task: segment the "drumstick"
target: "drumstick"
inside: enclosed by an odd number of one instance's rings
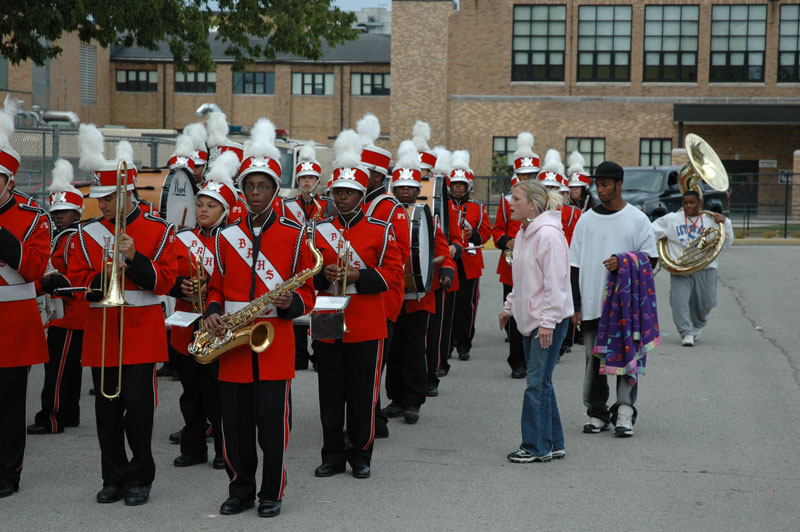
[[[185,224],[186,217],[188,213],[188,207],[184,207],[183,213],[180,225],[180,226],[178,227],[183,228],[185,227],[184,223]]]

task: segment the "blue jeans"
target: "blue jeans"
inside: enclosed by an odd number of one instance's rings
[[[535,337],[538,329],[534,330],[530,336],[523,336],[523,345],[527,368],[527,387],[524,394],[521,420],[522,440],[521,448],[537,456],[542,456],[554,450],[564,449],[564,436],[552,381],[552,376],[561,345],[565,337],[569,318],[566,318],[555,327],[552,342],[549,348],[543,349]]]

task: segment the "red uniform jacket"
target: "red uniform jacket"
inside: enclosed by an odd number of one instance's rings
[[[170,294],[176,298],[175,311],[193,312],[193,305],[190,299],[185,297],[180,287],[183,280],[190,277],[194,269],[194,262],[190,260],[190,253],[202,263],[206,279],[210,280],[215,269],[214,244],[215,237],[222,228],[218,227],[211,230],[207,236],[197,224],[194,228],[179,231],[176,236],[179,243],[177,247],[177,277],[175,285]],[[180,327],[172,325],[170,337],[170,345],[180,353],[188,356],[188,346],[192,341],[195,327]]]
[[[488,213],[486,206],[480,202],[469,199],[466,195],[460,200],[450,198],[456,210],[455,215],[459,221],[468,223],[473,232],[470,241],[460,238],[463,232],[460,227],[456,233],[456,241],[462,245],[463,251],[461,255],[461,259],[467,279],[473,279],[481,276],[484,265],[481,248],[469,250],[468,245],[480,246],[488,241],[491,236]]]
[[[88,314],[89,304],[85,299],[68,296],[52,296],[55,298],[62,299],[64,307],[64,318],[50,321],[47,325],[66,329],[83,330]],[[77,236],[78,227],[69,227],[55,236],[52,247],[51,264],[58,272],[66,276],[70,260],[69,245],[72,239]],[[41,285],[37,280],[37,292],[42,294]]]
[[[34,207],[19,203],[13,194],[6,203],[0,207],[0,315],[5,346],[0,352],[0,367],[18,367],[47,362],[49,358],[46,340],[37,303],[34,283],[44,275],[50,258],[50,222],[44,211]]]
[[[166,295],[175,283],[177,271],[177,245],[173,226],[162,219],[142,212],[136,205],[126,218],[126,234],[133,237],[136,253],[125,269],[125,299],[130,305],[123,310],[123,365],[130,365],[167,361],[166,326],[159,296]],[[73,286],[87,286],[98,290],[80,295],[91,302],[85,327],[82,361],[83,366],[97,367],[101,366],[103,309],[97,302],[102,299],[101,272],[104,266],[104,237],[109,236],[113,248],[114,223],[103,218],[98,218],[79,228],[78,234],[70,242],[69,280]],[[105,366],[117,366],[119,358],[119,308],[107,308],[106,316]]]
[[[329,209],[329,203],[332,207],[332,199],[318,195],[315,198],[319,204],[321,209],[317,208],[316,204],[313,200],[308,204],[306,204],[301,194],[297,197],[283,200],[283,215],[302,225],[307,221],[312,219],[319,214],[320,219],[327,218],[326,213]]]
[[[207,315],[214,313],[225,314],[239,310],[261,295],[273,290],[302,270],[313,267],[314,261],[299,225],[286,218],[279,218],[275,212],[270,212],[261,228],[259,236],[254,236],[249,217],[238,220],[221,230],[215,240],[216,268],[210,280]],[[292,304],[288,309],[278,309],[272,305],[254,323],[266,321],[271,323],[275,330],[274,341],[265,351],[257,355],[259,381],[294,379],[294,340],[292,319],[310,311],[315,303],[314,280],[310,279],[295,291]],[[254,381],[253,354],[249,346],[245,345],[232,350],[220,357],[219,380],[229,382],[245,383]]]
[[[389,223],[394,235],[400,256],[400,269],[406,264],[410,255],[410,228],[407,213],[401,204],[392,196],[386,194],[385,188],[381,186],[367,194],[363,201],[363,209],[367,217]],[[402,308],[404,297],[404,280],[401,276],[399,283],[390,285],[389,289],[383,296],[387,318],[395,322]]]
[[[404,303],[405,313],[411,313],[419,311],[424,311],[435,314],[435,304],[434,291],[439,285],[439,277],[443,275],[451,278],[455,277],[455,260],[449,256],[449,245],[439,224],[437,219],[435,223],[434,254],[433,258],[441,256],[445,258],[440,262],[435,264],[433,275],[434,275],[434,281],[431,289],[423,297],[418,300],[412,295],[413,299],[406,299]],[[424,334],[426,331],[420,331]]]
[[[493,240],[498,250],[505,251],[508,241],[514,239],[520,227],[520,222],[515,220],[511,220],[510,202],[511,193],[503,196],[498,207],[495,223],[492,229]],[[497,272],[500,276],[500,283],[511,286],[513,285],[511,265],[507,263],[503,254],[501,252],[497,268]]]
[[[400,253],[396,244],[390,225],[373,218],[366,218],[363,212],[358,212],[348,223],[340,216],[328,219],[317,224],[315,236],[315,246],[322,252],[325,264],[337,264],[339,241],[343,238],[350,242],[349,266],[360,270],[360,280],[347,286],[346,293],[351,297],[345,312],[345,320],[348,330],[344,335],[343,342],[352,343],[386,338],[387,334],[385,309],[382,294],[397,284],[403,285],[403,272],[400,260]],[[330,286],[322,271],[314,280],[320,295],[332,295]]]
[[[143,214],[145,213],[149,214],[153,216],[160,217],[159,209],[157,208],[155,204],[149,201],[142,199],[137,199],[136,202],[140,210]]]
[[[578,220],[582,214],[581,210],[570,205],[562,205],[561,209],[562,219],[562,227],[568,244],[570,244],[574,230]]]

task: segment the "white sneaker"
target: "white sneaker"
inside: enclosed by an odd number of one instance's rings
[[[633,435],[632,423],[633,413],[633,408],[628,405],[620,405],[617,412],[617,415],[615,431],[615,435],[619,437],[627,437]]]
[[[606,431],[611,429],[611,424],[600,419],[592,417],[591,416],[589,420],[583,427],[583,432],[588,434],[597,433],[602,431]]]
[[[693,335],[689,334],[682,338],[682,345],[688,347],[694,346],[695,344],[695,339]]]
[[[557,450],[553,450],[551,453],[552,457],[552,459],[561,459],[565,458],[565,449],[561,449]]]

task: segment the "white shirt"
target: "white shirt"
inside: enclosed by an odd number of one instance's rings
[[[718,225],[711,216],[704,214],[694,217],[686,217],[682,209],[676,212],[670,213],[657,219],[652,224],[656,240],[667,238],[667,245],[670,256],[674,259],[678,258],[685,247],[690,241],[700,236],[705,228],[714,227]],[[730,247],[734,238],[731,221],[727,217],[725,221],[726,241],[723,249]],[[718,262],[716,258],[707,268],[718,268]]]
[[[592,210],[587,211],[581,216],[576,225],[570,247],[571,266],[580,268],[579,281],[581,300],[581,319],[588,320],[598,319],[602,312],[602,297],[608,271],[602,262],[616,254],[634,251],[640,251],[649,257],[658,257],[656,242],[651,224],[645,213],[627,203],[624,208],[614,214],[599,214]]]

